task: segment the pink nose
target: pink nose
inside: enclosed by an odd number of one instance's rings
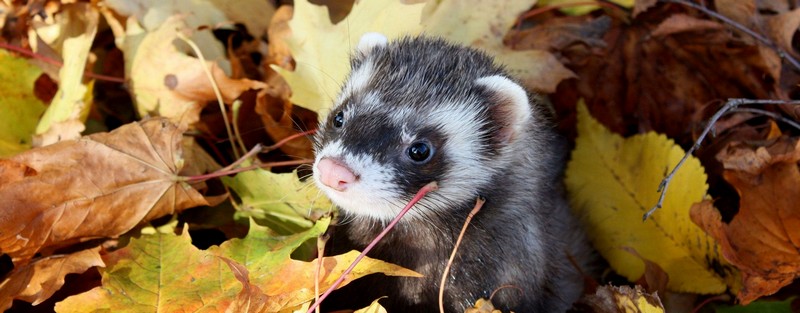
[[[325,185],[338,191],[345,191],[349,185],[357,181],[358,177],[347,167],[340,163],[328,158],[323,158],[317,163],[316,167],[318,171],[320,181]]]

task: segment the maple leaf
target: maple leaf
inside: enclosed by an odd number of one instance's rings
[[[309,216],[317,216],[332,209],[333,205],[311,182],[303,183],[299,181],[296,171],[291,173],[278,174],[259,169],[243,172],[231,178],[227,177],[222,178],[223,182],[237,194],[241,200],[241,204],[238,210],[242,216],[253,217],[272,229],[282,234],[291,234],[312,226]]]
[[[67,298],[56,305],[56,312],[141,312],[145,311],[188,312],[203,310],[214,312],[223,312],[237,298],[242,286],[228,266],[217,256],[192,246],[187,231],[177,236],[166,230],[161,230],[149,235],[144,235],[139,238],[132,238],[128,246],[104,256],[107,267],[99,269],[102,275],[102,286],[81,294]]]
[[[771,294],[790,283],[800,275],[800,212],[797,205],[800,201],[800,195],[795,190],[800,184],[800,172],[796,163],[800,160],[800,140],[783,138],[768,147],[750,148],[747,144],[731,143],[726,150],[722,150],[717,157],[725,166],[724,177],[740,194],[740,206],[738,212],[728,224],[723,223],[720,213],[714,208],[711,201],[705,201],[692,207],[692,218],[717,240],[726,259],[741,271],[743,285],[737,296],[743,304],[747,304],[759,297]]]
[[[245,238],[229,240],[217,247],[201,250],[192,246],[187,231],[177,236],[172,234],[170,229],[162,229],[154,234],[132,239],[129,245],[104,257],[109,267],[100,270],[103,276],[103,286],[69,298],[57,304],[56,311],[61,313],[72,312],[86,312],[86,307],[96,308],[93,312],[111,311],[116,312],[133,311],[156,308],[161,311],[194,311],[203,310],[237,312],[247,309],[259,312],[282,312],[293,310],[314,298],[314,274],[317,267],[316,262],[295,261],[290,258],[292,251],[308,240],[322,234],[329,224],[330,219],[322,219],[307,231],[289,236],[279,236],[267,228],[261,227],[251,221],[250,231]],[[327,288],[344,270],[357,255],[352,253],[324,259],[320,275],[323,279],[319,288]],[[364,275],[382,271],[390,274],[415,275],[412,271],[371,259],[365,259],[349,277],[348,281]]]
[[[181,142],[183,130],[163,119],[151,119],[138,123],[125,125],[109,133],[100,133],[31,150],[11,158],[11,162],[21,164],[31,169],[34,173],[11,181],[0,181],[0,199],[5,199],[0,206],[0,251],[10,256],[16,266],[22,266],[36,253],[47,255],[49,251],[90,239],[119,236],[140,223],[206,203],[200,194],[182,181],[178,174],[182,167]]]
[[[673,179],[663,207],[644,223],[641,218],[659,198],[658,187],[666,169],[672,168],[684,154],[681,148],[662,135],[649,133],[625,139],[610,132],[590,116],[585,106],[581,104],[578,108],[578,129],[579,135],[566,172],[566,182],[575,214],[581,218],[594,245],[615,270],[632,281],[639,279],[645,271],[645,263],[642,259],[650,260],[662,268],[669,276],[668,288],[673,291],[700,293],[722,293],[726,288],[724,278],[712,270],[714,266],[725,262],[719,257],[717,244],[690,220],[689,211],[692,204],[702,200],[706,192],[706,176],[698,160],[690,157]],[[633,249],[638,255],[630,253],[627,249]]]
[[[0,100],[0,157],[7,157],[31,148],[31,137],[34,132],[40,116],[45,111],[45,105],[35,95],[33,91],[35,81],[42,74],[42,70],[28,63],[25,59],[14,57],[4,50],[0,50],[0,82],[0,92],[3,96]]]

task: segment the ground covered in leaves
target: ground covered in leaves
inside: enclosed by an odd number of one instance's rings
[[[604,275],[592,278],[576,312],[797,312],[800,268],[800,145],[799,105],[736,102],[718,118],[714,115],[732,98],[787,101],[800,98],[800,2],[787,0],[650,0],[580,1],[574,0],[316,1],[128,0],[56,1],[0,1],[0,309],[15,312],[132,312],[144,311],[305,312],[314,298],[340,277],[358,253],[318,258],[318,238],[327,230],[333,205],[305,179],[312,154],[310,137],[320,116],[325,116],[349,68],[348,57],[360,35],[374,30],[392,38],[423,33],[481,49],[493,55],[528,88],[548,96],[557,115],[559,130],[569,137],[572,149],[565,180],[572,204],[603,260]],[[368,257],[345,279],[345,283],[372,273],[417,276],[413,271]],[[679,166],[661,198],[660,183],[680,162]],[[474,312],[491,312],[491,302],[480,300]],[[660,203],[661,207],[643,222],[643,215]],[[365,312],[381,312],[378,301]],[[686,150],[698,149],[681,163]]]

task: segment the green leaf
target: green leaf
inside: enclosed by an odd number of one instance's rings
[[[33,94],[35,80],[43,73],[39,68],[28,63],[25,59],[14,57],[4,50],[0,50],[0,100],[0,158],[8,157],[31,148],[31,137],[34,132],[40,116],[45,110],[45,104]]]
[[[284,235],[298,232],[311,227],[312,223],[310,219],[311,215],[320,211],[325,212],[330,211],[333,206],[327,198],[323,196],[312,182],[300,182],[296,173],[275,174],[261,169],[238,173],[234,178],[226,177],[222,179],[224,184],[231,188],[239,197],[241,201],[239,208],[240,215],[254,218],[259,222]]]
[[[706,294],[723,292],[726,288],[725,280],[712,268],[726,264],[721,256],[716,242],[691,221],[689,213],[692,204],[703,200],[707,191],[706,175],[698,160],[689,158],[671,182],[663,207],[648,220],[642,221],[643,214],[656,204],[659,197],[658,186],[667,171],[677,164],[684,154],[683,150],[667,137],[652,132],[624,139],[620,136],[612,133],[591,117],[582,101],[578,107],[578,137],[566,174],[566,181],[575,215],[580,216],[594,245],[616,271],[633,282],[644,274],[645,265],[641,258],[657,263],[669,276],[668,289],[674,291]],[[631,253],[625,249],[633,249],[637,253]]]
[[[206,310],[215,311],[223,311],[242,289],[242,285],[233,274],[226,263],[212,253],[192,247],[187,231],[178,236],[170,233],[156,232],[153,234],[131,239],[129,245],[108,255],[104,258],[109,267],[100,270],[102,275],[102,285],[82,294],[70,297],[55,305],[58,313],[72,312],[186,312]]]

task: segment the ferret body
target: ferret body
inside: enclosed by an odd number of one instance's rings
[[[335,297],[328,308],[359,308],[382,296],[387,296],[381,303],[391,312],[438,312],[439,281],[460,230],[479,196],[486,200],[482,210],[472,219],[451,268],[444,294],[444,307],[447,312],[462,312],[480,298],[488,298],[495,292],[492,302],[499,310],[521,312],[564,312],[583,292],[583,277],[570,260],[581,266],[587,263],[592,253],[565,201],[561,179],[566,152],[563,144],[554,131],[545,109],[488,56],[476,50],[425,37],[400,39],[391,43],[379,34],[367,34],[361,40],[351,62],[351,72],[329,115],[321,122],[315,141],[316,160],[313,168],[315,182],[342,211],[344,223],[334,229],[331,247],[335,252],[363,249],[425,184],[436,180],[440,189],[423,198],[372,251],[369,256],[406,267],[423,274],[424,278],[391,277],[374,275],[354,281]]]

